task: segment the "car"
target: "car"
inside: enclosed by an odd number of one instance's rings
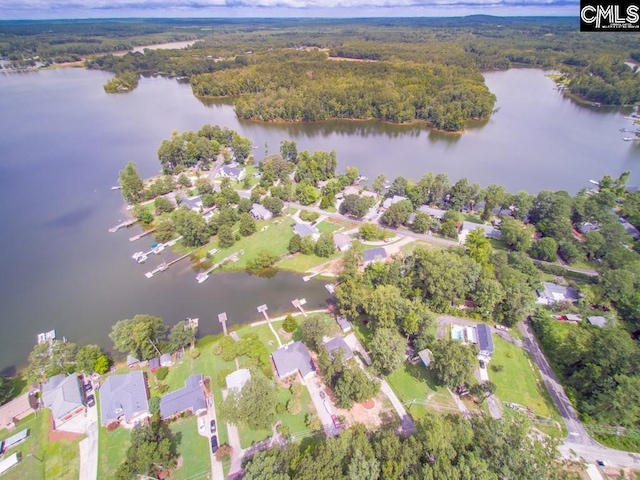
[[[216,420],[211,420],[210,423],[210,431],[212,434],[216,433],[217,430],[216,425]]]
[[[602,467],[606,466],[606,464],[604,460],[596,460],[597,465]]]
[[[211,441],[211,449],[212,453],[216,453],[216,452],[218,449],[218,440],[216,435],[212,435],[211,438],[210,443]]]
[[[481,360],[479,362],[480,368],[484,369],[486,366],[486,365],[485,361]]]
[[[326,396],[325,392],[321,390],[319,393],[319,395],[321,399],[325,399],[326,397]]]
[[[335,428],[340,428],[341,426],[341,424],[337,416],[335,415],[331,415],[331,418],[333,422]]]
[[[92,391],[93,387],[92,383],[90,382],[89,382],[85,384],[84,387],[85,392],[89,392]]]
[[[94,395],[91,395],[87,396],[87,406],[89,407],[93,407],[95,404],[95,397]]]

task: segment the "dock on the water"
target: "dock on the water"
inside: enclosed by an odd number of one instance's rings
[[[306,319],[307,315],[303,308],[303,305],[307,304],[306,299],[302,298],[304,299],[295,299],[291,302],[293,306],[299,310]]]
[[[37,335],[37,344],[48,343],[46,342],[51,342],[56,339],[56,334],[55,330],[52,330],[48,332],[44,332]]]
[[[224,312],[220,314],[219,313],[218,318],[219,322],[222,324],[223,330],[225,336],[228,334],[226,322],[227,322],[227,316],[226,312]]]
[[[335,285],[333,284],[325,284],[325,287],[328,292],[333,295],[335,292]]]
[[[135,224],[138,220],[134,218],[123,222],[115,226],[108,229],[109,234],[110,233],[114,233],[121,229],[121,228],[125,228]]]
[[[161,264],[153,270],[144,274],[146,278],[151,278],[156,274],[166,270],[170,267],[169,266],[166,262],[164,262]]]
[[[129,241],[132,242],[139,240],[139,239],[152,233],[157,229],[153,228],[142,233],[129,238]]]

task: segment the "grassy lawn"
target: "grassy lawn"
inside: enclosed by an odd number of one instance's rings
[[[317,228],[320,233],[324,233],[328,232],[330,233],[338,230],[342,227],[330,221],[325,220],[321,222],[316,225]]]
[[[371,321],[365,325],[365,322],[368,318],[364,316],[360,316],[359,318],[352,321],[353,328],[356,336],[367,350],[370,343],[373,335],[373,331],[371,327]]]
[[[175,437],[179,456],[182,457],[182,464],[180,468],[172,473],[172,479],[180,480],[184,480],[192,478],[198,478],[198,474],[203,474],[210,472],[211,466],[209,453],[210,445],[208,437],[205,437],[198,434],[197,417],[191,416],[171,423],[170,428]]]
[[[558,418],[558,416],[541,379],[525,351],[507,342],[494,334],[495,352],[489,366],[488,372],[490,380],[497,386],[496,394],[501,401],[516,403],[529,408],[536,414],[546,417]],[[497,372],[493,369],[497,366],[502,366],[502,370]]]
[[[99,437],[98,446],[99,450],[98,465],[98,479],[114,478],[116,470],[125,460],[127,450],[130,445],[130,431],[123,428],[118,428],[111,432],[100,426],[99,431]]]
[[[319,257],[314,254],[310,255],[305,255],[301,253],[298,253],[289,258],[288,257],[276,264],[280,269],[300,272],[305,272],[321,264],[340,257],[343,253],[338,252],[329,258]]]
[[[392,374],[387,377],[389,383],[393,390],[402,402],[406,404],[414,400],[431,403],[433,405],[424,405],[416,403],[407,407],[409,412],[413,418],[417,419],[425,416],[428,410],[439,410],[438,406],[442,406],[442,411],[447,412],[456,408],[455,404],[446,389],[436,386],[430,373],[421,363],[415,365],[405,362]]]
[[[311,398],[307,388],[303,388],[300,396],[298,397],[301,403],[301,411],[296,415],[289,414],[286,410],[281,414],[276,417],[282,421],[283,425],[289,428],[289,433],[294,436],[306,434],[308,429],[305,423],[305,417],[307,413],[314,412],[315,414],[315,408],[311,400]],[[289,389],[280,388],[278,392],[278,402],[286,406],[287,402],[294,397]]]
[[[79,472],[79,452],[78,445],[82,437],[72,440],[65,440],[54,442],[49,442],[48,436],[51,414],[49,410],[42,410],[37,415],[32,415],[19,422],[17,428],[12,431],[4,430],[0,431],[0,439],[4,440],[10,436],[25,429],[30,429],[29,437],[22,443],[9,449],[4,456],[5,458],[15,453],[20,453],[23,461],[3,475],[3,479],[16,480],[46,479],[51,478],[72,480],[78,478]]]
[[[279,348],[277,341],[267,323],[253,327],[244,327],[238,331],[239,336],[243,337],[249,334],[257,334],[259,339],[265,346],[268,352],[270,353]],[[273,326],[276,331],[278,331],[282,322],[278,320],[279,321],[272,321]],[[285,344],[285,338],[279,339]],[[297,318],[297,322],[301,322],[301,318]]]
[[[419,247],[424,248],[430,250],[443,250],[449,248],[444,245],[438,244],[421,241],[413,241],[410,243],[406,244],[401,247],[402,254],[408,255],[412,253]]]

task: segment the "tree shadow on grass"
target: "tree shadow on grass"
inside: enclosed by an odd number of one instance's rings
[[[405,370],[409,376],[413,377],[416,380],[425,383],[429,389],[435,392],[440,385],[437,384],[433,373],[425,367],[420,362],[415,365],[407,362],[404,365]]]

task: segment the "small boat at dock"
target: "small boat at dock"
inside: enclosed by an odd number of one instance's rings
[[[209,278],[209,274],[205,272],[200,272],[196,277],[196,279],[199,284],[203,283]]]
[[[112,185],[111,190],[119,190],[123,187],[119,186],[113,186]]]

